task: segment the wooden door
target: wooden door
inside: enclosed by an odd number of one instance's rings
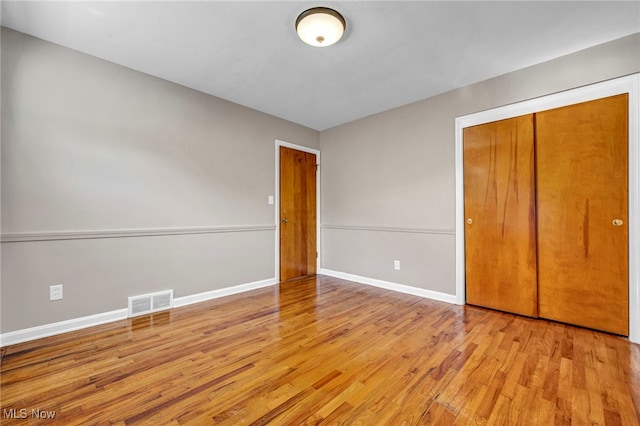
[[[464,159],[466,298],[468,303],[529,316],[537,316],[535,210],[535,175],[533,114],[470,127],[464,129]]]
[[[546,318],[624,335],[628,335],[628,230],[627,207],[628,96],[625,94],[537,113],[536,119],[537,142],[538,196],[539,316]]]
[[[317,257],[316,240],[316,154],[309,153],[285,147],[280,147],[280,282],[305,276],[316,274],[316,261]]]

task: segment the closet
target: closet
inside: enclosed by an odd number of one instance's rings
[[[466,293],[467,303],[533,317],[540,317],[628,336],[628,245],[627,208],[628,95],[624,94],[465,128],[463,134]]]

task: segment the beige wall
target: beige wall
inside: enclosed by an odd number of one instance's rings
[[[197,228],[250,227],[272,225],[272,229],[200,234],[2,243],[1,300],[1,332],[6,332],[126,307],[128,296],[172,288],[179,297],[274,277],[275,214],[266,197],[275,194],[275,139],[318,148],[319,132],[129,69],[4,28],[2,32],[2,235],[89,232],[98,234],[118,230]],[[53,284],[64,284],[64,300],[49,303],[48,288]]]
[[[275,138],[322,150],[321,181],[322,267],[448,294],[455,293],[454,164],[454,118],[463,115],[640,71],[640,35],[635,35],[321,132],[317,132],[268,115],[9,30],[2,29],[2,144],[1,149],[2,235],[89,232],[99,235],[113,231],[149,229],[169,232],[178,228],[207,228],[247,227],[248,231],[112,238],[62,239],[2,243],[1,298],[1,333],[123,308],[128,296],[170,288],[180,297],[274,277],[274,208],[265,202],[275,191]],[[64,284],[64,300],[49,303],[48,286]],[[394,259],[401,260],[401,271],[393,271]]]
[[[455,217],[454,121],[456,117],[633,73],[640,72],[640,33],[612,42],[372,116],[321,132],[320,143],[322,154],[322,268],[408,285],[451,295],[455,294]],[[401,260],[401,271],[393,270],[393,260]]]

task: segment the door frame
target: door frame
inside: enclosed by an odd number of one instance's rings
[[[304,152],[315,154],[317,159],[316,178],[316,250],[318,253],[316,260],[316,271],[320,270],[322,252],[320,243],[321,239],[320,230],[320,172],[320,150],[299,145],[276,139],[275,142],[275,198],[274,202],[275,208],[275,224],[276,228],[275,237],[275,278],[276,282],[280,282],[280,146],[285,147]]]
[[[640,73],[589,85],[459,117],[455,118],[455,140],[456,212],[456,303],[462,305],[466,303],[465,276],[464,193],[463,168],[463,128],[499,120],[607,97],[627,93],[629,97],[628,182],[628,214],[629,222],[628,226],[629,286],[629,341],[640,344],[640,170]]]

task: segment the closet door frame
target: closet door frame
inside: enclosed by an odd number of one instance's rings
[[[488,110],[456,118],[455,123],[456,212],[456,303],[462,305],[466,303],[465,276],[465,248],[463,154],[463,129],[467,127],[593,100],[625,93],[629,95],[628,184],[629,194],[628,198],[629,218],[628,230],[629,252],[629,340],[640,344],[640,179],[640,73],[614,79]]]

